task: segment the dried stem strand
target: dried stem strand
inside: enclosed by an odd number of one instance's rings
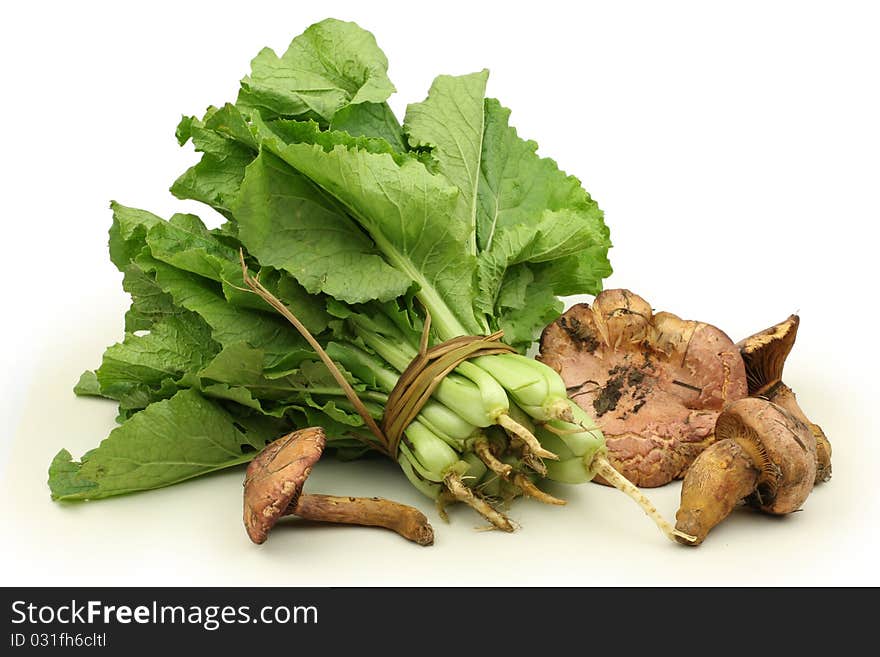
[[[250,274],[244,259],[244,252],[240,250],[240,259],[244,281],[251,290],[267,302],[292,324],[315,351],[321,359],[367,426],[379,442],[379,447],[371,441],[362,441],[373,448],[382,451],[392,458],[396,456],[389,451],[386,437],[352,387],[336,365],[311,333],[285,305]]]

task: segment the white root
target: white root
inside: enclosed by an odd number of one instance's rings
[[[527,477],[520,473],[516,473],[513,478],[512,483],[521,489],[523,494],[545,504],[562,506],[567,504],[566,500],[561,499],[547,493],[539,488]]]
[[[529,430],[518,423],[506,414],[500,414],[497,419],[497,423],[507,431],[524,442],[529,450],[537,456],[554,460],[558,460],[558,456],[554,453],[542,447],[539,441]]]
[[[472,490],[465,485],[457,474],[453,473],[449,473],[445,478],[446,485],[451,495],[459,501],[463,502],[472,508],[492,524],[495,528],[507,532],[512,532],[516,529],[509,519],[502,513],[495,509],[483,499],[475,494]]]
[[[604,455],[598,454],[593,460],[592,468],[595,474],[601,475],[607,482],[633,499],[654,522],[661,531],[672,541],[679,542],[678,538],[688,542],[696,542],[697,538],[677,530],[667,521],[663,517],[646,496],[633,484],[616,470]]]
[[[445,490],[440,493],[435,502],[436,511],[438,515],[444,522],[449,523],[449,518],[446,509],[448,505],[457,501],[448,490]]]
[[[475,440],[474,449],[476,454],[490,470],[502,478],[512,483],[519,488],[525,495],[543,503],[553,505],[565,505],[566,501],[551,495],[541,490],[527,477],[521,473],[515,473],[511,465],[503,463],[495,457],[488,441],[484,436]]]
[[[497,459],[493,453],[490,445],[488,441],[485,437],[480,437],[475,441],[474,446],[475,453],[490,470],[504,479],[508,480],[513,472],[513,468],[510,464],[506,464]]]
[[[545,465],[541,459],[540,459],[526,449],[522,451],[521,459],[524,465],[525,465],[544,478],[547,474],[547,470]]]

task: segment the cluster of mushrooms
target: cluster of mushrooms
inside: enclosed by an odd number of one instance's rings
[[[782,377],[784,363],[795,341],[800,318],[795,315],[736,344],[721,330],[709,324],[682,319],[668,312],[655,313],[644,299],[623,288],[601,292],[591,304],[576,304],[542,332],[539,359],[560,373],[572,398],[595,418],[606,439],[610,461],[621,474],[638,486],[655,487],[683,478],[676,530],[697,540],[680,542],[689,545],[701,544],[711,529],[743,502],[771,515],[787,514],[800,509],[815,485],[831,477],[831,446],[821,428],[808,420]],[[244,523],[251,540],[262,544],[280,518],[294,514],[306,520],[385,527],[420,545],[433,544],[433,531],[426,517],[417,509],[382,498],[342,497],[303,493],[304,484],[325,446],[324,430],[314,427],[293,432],[269,444],[248,466],[244,486]]]
[[[807,419],[790,388],[781,381],[784,364],[795,340],[800,319],[795,315],[736,344],[720,329],[702,322],[684,320],[668,312],[655,313],[644,299],[623,288],[600,293],[591,305],[578,303],[543,331],[539,358],[562,374],[571,398],[593,415],[605,435],[611,461],[618,471],[639,486],[658,486],[684,478],[676,529],[696,537],[698,543],[742,501],[767,513],[779,515],[799,510],[815,485],[831,477],[831,446],[821,428]]]

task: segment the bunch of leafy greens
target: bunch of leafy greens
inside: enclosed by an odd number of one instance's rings
[[[402,126],[385,101],[395,90],[387,75],[387,60],[370,33],[351,23],[327,19],[306,29],[279,58],[270,48],[258,53],[234,103],[208,109],[203,118],[184,117],[176,132],[181,145],[191,141],[202,158],[172,184],[174,196],[204,202],[227,220],[211,230],[197,216],[179,213],[167,220],[114,202],[109,248],[131,300],[123,341],[108,348],[98,369],[84,373],[74,391],[118,401],[120,423],[100,445],[75,462],[65,449],[51,462],[49,482],[54,499],[93,499],[164,486],[248,461],[265,443],[296,427],[322,425],[341,457],[356,457],[366,452],[373,437],[315,353],[287,321],[245,287],[238,253],[243,248],[248,267],[308,328],[341,366],[372,415],[378,418],[398,374],[414,354],[427,310],[432,314],[432,342],[503,329],[505,341],[523,352],[561,311],[560,295],[598,292],[611,270],[606,257],[610,242],[601,212],[576,178],[564,174],[509,125],[509,110],[485,94],[488,72],[435,78],[425,101],[408,106]],[[487,469],[471,454],[475,436],[505,441],[490,425],[530,408],[523,385],[493,371],[510,396],[492,406],[493,382],[472,366],[452,376],[407,432],[398,458],[405,473],[419,489],[436,498],[449,470],[478,483]],[[531,382],[547,376],[509,359]],[[503,448],[494,450],[519,468],[522,446],[517,455]],[[545,411],[528,411],[535,420]]]

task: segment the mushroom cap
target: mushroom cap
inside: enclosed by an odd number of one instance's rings
[[[731,439],[738,443],[750,456],[754,464],[761,470],[751,502],[765,512],[776,514],[790,513],[800,508],[813,488],[816,475],[816,439],[809,427],[789,412],[776,404],[760,398],[747,398],[730,403],[718,418],[715,429],[717,440]]]
[[[244,484],[244,523],[248,534],[252,541],[258,544],[263,543],[278,519],[284,515],[290,506],[295,507],[305,482],[314,464],[321,457],[326,441],[323,429],[318,426],[292,432],[270,443],[252,460],[247,469]]]
[[[764,395],[781,381],[784,364],[794,344],[799,324],[799,316],[791,315],[784,321],[744,339],[737,344],[745,364],[750,395]]]
[[[659,486],[683,475],[696,456],[714,440],[714,422],[726,403],[747,396],[747,382],[742,358],[734,342],[718,328],[702,322],[684,320],[669,312],[653,313],[649,302],[625,289],[611,289],[598,294],[592,305],[576,304],[542,332],[539,359],[560,373],[572,399],[594,417],[606,438],[611,464],[634,484],[641,486]]]

